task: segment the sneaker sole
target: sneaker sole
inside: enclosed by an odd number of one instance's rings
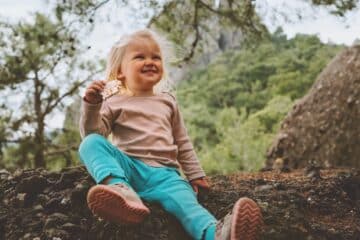
[[[260,208],[258,206],[254,201],[248,198],[240,198],[235,204],[233,210],[233,214],[231,228],[231,235],[230,240],[256,240],[263,224],[263,220]]]
[[[118,224],[125,225],[135,224],[139,223],[143,221],[147,215],[149,215],[150,211],[145,205],[133,202],[129,202],[122,196],[117,192],[113,190],[106,187],[106,185],[96,185],[90,189],[87,195],[87,200],[88,206],[94,215],[104,219]]]

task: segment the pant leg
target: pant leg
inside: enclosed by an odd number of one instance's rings
[[[129,156],[130,161],[131,165],[131,173],[128,179],[130,184],[132,187],[137,193],[145,191],[147,188],[147,183],[153,173],[153,171],[151,171],[151,167],[139,159],[135,158],[136,157]]]
[[[159,168],[149,167],[153,173],[147,183],[145,191],[138,193],[142,198],[150,202],[156,202],[161,204],[165,210],[176,217],[181,223],[184,228],[193,238],[193,239],[200,240],[205,238],[205,233],[208,228],[215,225],[217,221],[211,213],[198,203],[196,196],[190,184],[186,180],[182,178],[177,170],[172,168]]]
[[[206,240],[214,240],[215,238],[216,227],[216,223],[211,224],[206,230],[206,234],[205,232],[203,239]]]
[[[98,183],[102,182],[106,177],[110,176],[122,179],[125,183],[129,184],[129,180],[131,172],[131,163],[128,157],[109,142],[106,138],[101,135],[97,134],[90,134],[84,138],[80,145],[79,150],[79,154],[81,162],[85,165],[88,171],[93,178]]]

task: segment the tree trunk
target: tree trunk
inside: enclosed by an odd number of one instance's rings
[[[44,154],[44,132],[43,134],[44,129],[43,124],[39,123],[38,128],[36,130],[35,143],[35,147],[34,152],[35,150],[34,159],[34,164],[35,168],[39,168],[41,167],[46,168],[46,166]]]
[[[34,147],[35,145],[34,154],[34,167],[37,168],[42,167],[46,167],[44,156],[44,123],[44,118],[43,113],[41,107],[41,101],[42,87],[40,81],[39,81],[37,72],[35,72],[34,87],[35,87],[34,98],[34,106],[36,118],[36,123],[37,125],[35,129],[35,138]]]
[[[360,167],[360,146],[360,46],[354,46],[346,49],[335,57],[322,72],[318,77],[315,83],[307,95],[298,101],[282,123],[281,129],[269,150],[268,149],[266,166],[269,168],[274,165],[276,159],[292,168],[305,167],[309,161],[325,166],[345,166]]]

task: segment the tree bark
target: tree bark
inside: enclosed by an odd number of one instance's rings
[[[43,113],[41,107],[41,101],[42,87],[39,80],[37,72],[35,72],[34,85],[35,89],[34,96],[34,105],[36,120],[35,136],[34,141],[35,141],[34,148],[35,146],[34,157],[34,167],[37,168],[42,167],[46,167],[44,155],[44,118]]]

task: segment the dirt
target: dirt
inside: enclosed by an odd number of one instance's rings
[[[226,176],[211,176],[212,190],[208,193],[201,193],[198,200],[219,219],[228,213],[237,199],[244,196],[250,197],[257,201],[262,210],[265,223],[260,239],[272,240],[291,239],[321,240],[326,239],[360,239],[360,170],[346,168],[322,169],[302,169],[285,173],[271,171],[256,173],[242,173]],[[86,204],[86,195],[88,190],[94,183],[83,167],[64,168],[61,172],[49,172],[43,169],[18,170],[12,174],[4,170],[0,170],[0,239],[12,240],[27,239],[36,240],[49,239],[53,240],[80,239],[124,239],[131,240],[135,239],[152,240],[178,239],[184,240],[189,239],[175,219],[164,212],[159,206],[146,203],[152,211],[151,215],[141,224],[137,226],[119,226],[93,217]]]

